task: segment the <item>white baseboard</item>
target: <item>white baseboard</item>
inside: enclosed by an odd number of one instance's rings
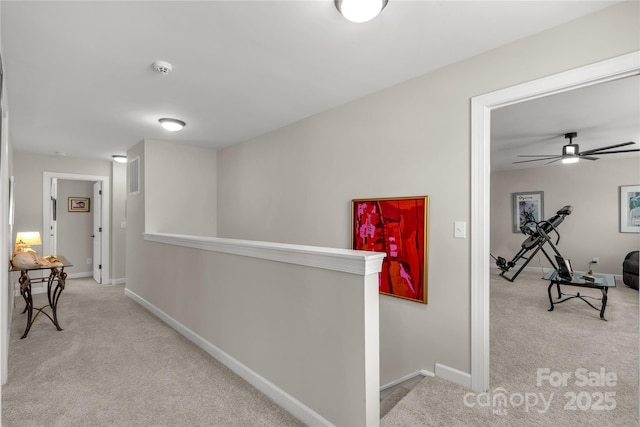
[[[44,293],[48,292],[47,291],[47,286],[45,282],[44,284],[40,284],[40,286],[33,286],[32,284],[31,290],[31,294],[34,295]],[[21,295],[20,292],[20,285],[16,283],[14,286],[14,296]]]
[[[32,296],[33,295],[47,292],[47,281],[43,282],[37,282],[36,284],[32,284],[31,289]],[[68,273],[67,279],[91,277],[93,276],[93,272],[82,272],[78,273]],[[16,279],[14,283],[14,289],[16,294],[19,295],[20,293],[20,286]]]
[[[182,324],[155,306],[125,287],[125,295],[139,304],[198,346],[229,368],[279,405],[288,411],[294,416],[308,425],[317,426],[335,426],[332,423],[292,396],[287,393],[222,350]]]
[[[542,272],[543,274],[554,269],[547,267],[542,267],[537,265],[535,266],[527,266],[522,270],[524,271],[537,272]],[[522,266],[518,265],[516,265],[510,269],[508,273],[515,273]],[[491,269],[498,270],[499,272],[499,268],[494,264],[496,263],[492,263],[490,266]]]
[[[419,376],[424,377],[430,376],[432,377],[436,375],[431,372],[424,370],[420,370],[393,381],[381,386],[380,390],[382,391],[396,386],[412,379]]]
[[[435,365],[435,375],[442,378],[453,382],[467,388],[471,389],[471,375],[468,373],[437,363]]]
[[[68,273],[67,278],[69,279],[80,278],[93,277],[93,271],[88,271],[90,272],[82,272],[72,273]]]
[[[111,284],[114,285],[119,285],[126,284],[126,278],[122,278],[120,279],[111,279]]]

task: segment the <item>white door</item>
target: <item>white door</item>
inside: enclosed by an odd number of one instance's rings
[[[94,279],[98,284],[102,283],[102,256],[101,252],[102,244],[102,181],[94,182],[93,189],[93,232],[92,236],[93,238],[93,275]]]
[[[48,230],[43,230],[44,233],[49,233],[50,239],[50,245],[47,249],[43,247],[43,254],[56,254],[57,248],[57,182],[57,178],[52,178],[50,182],[50,203],[49,226]]]

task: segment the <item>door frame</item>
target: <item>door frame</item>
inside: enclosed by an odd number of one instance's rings
[[[102,265],[102,283],[110,283],[110,216],[110,195],[109,176],[88,175],[69,173],[53,172],[43,171],[43,229],[42,237],[44,254],[50,250],[52,242],[49,231],[49,219],[51,215],[51,195],[50,191],[52,178],[67,180],[87,181],[94,182],[100,181],[102,184],[102,206],[101,210],[102,218],[103,235],[101,247],[101,260],[94,259],[94,263],[100,261]]]
[[[477,392],[488,391],[490,386],[490,263],[490,152],[491,148],[490,131],[491,110],[497,108],[579,88],[640,74],[640,50],[627,54],[483,95],[471,98],[471,287],[471,388]]]
[[[99,259],[100,263],[93,261],[93,279],[99,284],[103,284],[102,257],[103,259],[102,248],[102,241],[104,241],[102,211],[101,213],[103,197],[102,181],[95,181],[92,183],[93,189],[93,203],[94,209],[93,213],[92,236],[93,258],[94,260]],[[95,255],[97,254],[101,255],[98,257]]]

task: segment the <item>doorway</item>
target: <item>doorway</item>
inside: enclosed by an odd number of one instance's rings
[[[105,176],[86,175],[54,172],[43,172],[43,252],[55,254],[58,247],[58,218],[56,214],[62,210],[67,211],[67,196],[63,199],[58,197],[58,182],[62,180],[77,181],[82,181],[90,183],[91,191],[90,219],[91,225],[91,254],[92,274],[97,283],[110,283],[110,265],[109,261],[110,247],[110,204],[109,177]],[[82,259],[72,261],[77,265],[84,265],[86,256]]]
[[[472,98],[471,137],[471,221],[474,225],[471,230],[471,387],[476,392],[488,391],[490,386],[489,308],[490,296],[490,180],[490,125],[491,113],[493,109],[583,87],[640,74],[640,52],[636,51],[628,54],[491,93]]]

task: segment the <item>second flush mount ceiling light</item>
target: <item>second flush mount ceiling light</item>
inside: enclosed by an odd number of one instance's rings
[[[178,131],[182,129],[186,124],[185,122],[177,119],[169,118],[162,118],[158,120],[162,127],[169,131]]]
[[[363,23],[371,20],[377,16],[384,8],[387,4],[389,0],[335,0],[335,5],[339,12],[348,20],[355,23]]]

